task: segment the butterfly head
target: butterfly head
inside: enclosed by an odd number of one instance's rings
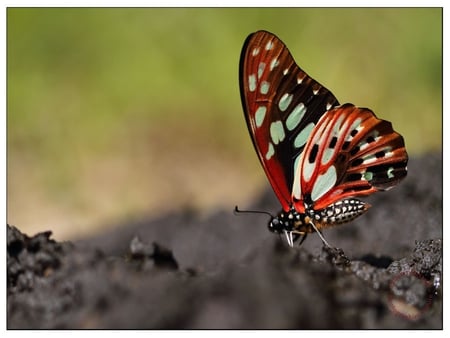
[[[285,226],[282,220],[281,221],[279,217],[274,217],[269,221],[268,226],[269,231],[276,233],[281,233],[284,229],[285,231]]]
[[[292,207],[288,212],[282,211],[275,217],[272,217],[268,224],[269,231],[280,235],[283,234],[286,236],[287,243],[292,247],[297,239],[301,237],[302,239],[300,245],[306,237],[307,233],[311,232],[311,228],[309,224],[310,218],[305,214],[297,212],[294,207]]]
[[[299,229],[304,222],[304,215],[299,213],[293,208],[288,212],[282,211],[275,217],[271,218],[268,224],[269,231],[279,234],[286,232],[291,232],[294,230]]]

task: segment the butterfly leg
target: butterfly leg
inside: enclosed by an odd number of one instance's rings
[[[322,241],[328,248],[333,249],[333,248],[325,239],[319,229],[317,229],[317,228],[312,220],[309,221],[311,222],[309,222],[313,228],[317,233],[321,239]]]
[[[286,240],[291,247],[293,247],[293,245],[292,232],[289,232],[285,230],[284,233],[286,237]],[[278,234],[280,239],[281,241],[281,233]]]
[[[300,235],[298,233],[297,236],[301,236],[301,239],[299,243],[299,245],[300,247],[302,243],[303,243],[307,236],[307,233],[306,232]]]
[[[301,237],[300,241],[298,245],[300,246],[303,243],[307,236],[307,234],[306,232],[296,231],[294,230],[293,232],[294,236],[293,240],[294,242],[298,240]]]
[[[284,231],[286,238],[286,239],[290,247],[293,247],[294,240],[293,239],[292,231],[288,231],[286,230]]]

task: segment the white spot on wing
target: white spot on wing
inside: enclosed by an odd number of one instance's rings
[[[271,50],[273,47],[273,43],[272,41],[268,41],[265,47],[266,50]]]
[[[301,84],[306,76],[306,74],[302,73],[304,74],[300,74],[297,79],[297,84]]]
[[[283,70],[283,75],[287,75],[289,71],[289,69],[287,68]]]
[[[362,158],[363,160],[363,164],[369,164],[373,162],[377,159],[375,155],[369,155],[367,156],[366,156]]]
[[[260,49],[259,47],[255,47],[252,52],[252,56],[255,56],[259,54],[260,50]]]
[[[292,196],[299,200],[302,198],[302,190],[299,178],[301,171],[298,170],[298,165],[301,156],[297,156],[294,163],[294,173],[295,177],[294,182],[292,186]]]
[[[293,197],[299,200],[301,199],[301,182],[300,178],[301,172],[298,168],[301,156],[300,154],[296,159],[294,163],[294,176],[295,176],[292,189],[293,189],[292,192]]]
[[[358,144],[359,150],[360,151],[361,151],[368,147],[369,145],[367,142],[363,141]]]

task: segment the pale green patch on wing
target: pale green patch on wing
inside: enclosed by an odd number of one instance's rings
[[[286,93],[280,99],[278,104],[279,108],[281,111],[285,111],[291,102],[294,95]]]
[[[387,169],[387,174],[388,178],[394,178],[395,175],[393,173],[394,169],[393,167],[389,167],[388,171]]]
[[[355,129],[359,131],[363,129],[363,126],[361,124],[362,119],[361,118],[357,118],[352,124],[349,130],[350,130],[350,132]]]
[[[269,142],[269,145],[268,150],[265,156],[266,160],[270,160],[270,159],[275,153],[274,147],[272,143]]]
[[[330,166],[327,171],[323,174],[318,176],[312,190],[311,195],[311,200],[316,201],[326,193],[335,185],[337,178],[336,169],[334,166]]]
[[[302,169],[302,176],[305,181],[309,181],[311,178],[313,173],[316,166],[316,163],[310,163],[309,161],[305,161],[303,164]]]
[[[314,127],[314,123],[312,122],[311,122],[303,128],[301,132],[297,135],[294,141],[294,147],[299,148],[303,146],[307,141]]]
[[[337,136],[339,136],[342,125],[343,120],[344,122],[345,115],[340,115],[338,119],[333,127],[333,132],[332,130],[333,136],[339,137]]]
[[[373,178],[373,173],[369,171],[367,171],[362,174],[362,179],[366,180],[367,181],[371,181]]]
[[[248,79],[249,85],[249,89],[251,92],[255,91],[256,87],[256,78],[255,74],[250,74],[252,75],[249,75]]]
[[[255,122],[257,127],[259,128],[262,124],[264,120],[267,109],[267,107],[265,106],[260,106],[257,110],[255,114]]]
[[[269,82],[265,81],[264,80],[261,84],[260,89],[260,93],[264,95],[268,93],[270,86]]]
[[[323,154],[321,161],[322,165],[324,165],[328,163],[331,159],[332,158],[334,153],[335,153],[335,149],[327,148],[326,148]]]
[[[302,103],[299,103],[292,111],[289,115],[286,121],[286,125],[287,129],[291,131],[295,129],[298,125],[304,116],[307,110],[306,106]]]
[[[277,144],[285,139],[285,134],[282,122],[280,121],[274,121],[270,126],[270,132],[271,138],[274,144]]]

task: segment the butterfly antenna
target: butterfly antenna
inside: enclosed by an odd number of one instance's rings
[[[274,216],[268,212],[264,211],[254,210],[241,210],[237,207],[239,206],[235,206],[234,212],[235,214],[244,213],[250,213],[261,214],[265,214],[271,217],[272,218],[274,218]]]
[[[320,231],[315,225],[313,221],[312,220],[308,223],[310,223],[321,239],[322,241],[328,248],[333,249],[333,248],[325,239]]]

